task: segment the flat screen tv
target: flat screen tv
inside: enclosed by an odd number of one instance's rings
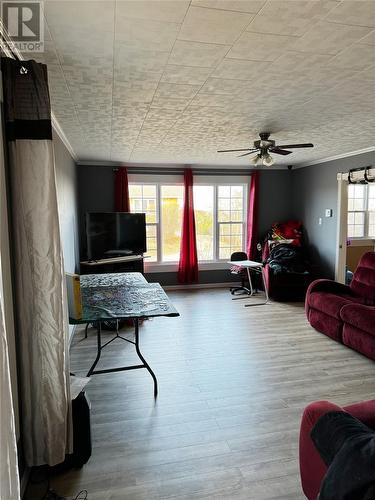
[[[94,260],[136,254],[140,254],[146,252],[146,226],[144,213],[135,213],[115,212],[97,213],[91,212],[86,214],[86,226],[87,246],[88,260]]]

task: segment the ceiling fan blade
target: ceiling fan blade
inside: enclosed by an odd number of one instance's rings
[[[239,155],[236,157],[241,157],[246,156],[252,154],[256,151],[258,150],[251,150],[250,152]]]
[[[292,153],[292,151],[288,151],[280,148],[281,147],[274,147],[269,149],[270,152],[282,155],[288,155]]]
[[[224,150],[220,150],[216,151],[219,153],[226,152],[230,152],[247,151],[256,151],[256,149],[247,148],[245,149],[238,149]]]
[[[315,146],[311,143],[306,143],[304,144],[297,144],[281,145],[277,145],[278,148],[306,148],[313,147]]]

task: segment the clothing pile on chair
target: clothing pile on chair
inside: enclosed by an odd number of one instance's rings
[[[265,269],[265,275],[270,297],[275,300],[295,300],[300,301],[304,300],[307,287],[312,280],[309,261],[308,261],[306,249],[303,242],[303,227],[300,221],[291,220],[283,223],[274,223],[266,235],[263,248],[262,259]]]
[[[282,273],[309,273],[309,265],[302,247],[289,244],[281,243],[271,249],[267,262],[275,274]]]

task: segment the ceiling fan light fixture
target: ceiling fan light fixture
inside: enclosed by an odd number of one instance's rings
[[[262,162],[264,166],[268,166],[268,167],[273,165],[274,164],[274,160],[272,156],[268,153],[265,153],[262,157]]]
[[[250,163],[254,165],[254,166],[258,166],[257,165],[262,163],[262,159],[260,154],[256,154],[255,156],[250,159]]]

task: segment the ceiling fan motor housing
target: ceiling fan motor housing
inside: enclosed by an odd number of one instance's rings
[[[258,140],[254,141],[254,147],[258,149],[265,150],[266,150],[270,147],[274,147],[275,146],[275,142],[274,140],[270,140],[260,139],[262,140]]]

